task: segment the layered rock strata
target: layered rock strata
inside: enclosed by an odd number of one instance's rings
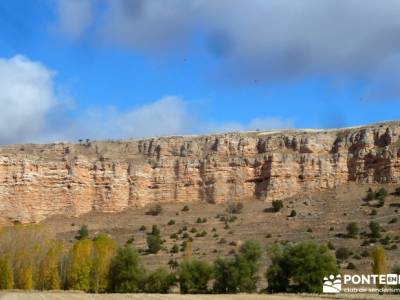
[[[265,201],[284,198],[306,192],[328,189],[351,181],[367,183],[394,183],[400,181],[400,122],[388,122],[369,126],[331,130],[295,130],[217,134],[204,136],[179,136],[154,138],[141,140],[81,142],[76,144],[63,142],[43,145],[13,145],[0,147],[0,217],[22,222],[37,222],[51,215],[62,214],[74,217],[91,211],[116,212],[129,207],[136,207],[148,204],[173,201],[187,202],[200,201],[215,203],[240,199],[255,198]]]

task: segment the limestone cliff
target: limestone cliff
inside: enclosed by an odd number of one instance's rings
[[[228,133],[204,136],[166,137],[138,140],[82,142],[77,144],[61,143],[42,145],[13,145],[0,147],[0,217],[27,222],[39,221],[51,215],[60,214],[76,216],[90,211],[115,212],[129,207],[142,206],[150,203],[174,201],[204,201],[214,203],[236,199],[255,198],[263,200],[279,199],[305,192],[327,189],[352,181],[371,183],[400,182],[400,122],[391,122],[362,127],[333,130],[293,130],[269,132]]]

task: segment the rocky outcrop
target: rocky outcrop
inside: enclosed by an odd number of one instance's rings
[[[202,201],[214,203],[238,199],[253,198],[264,200],[280,199],[305,192],[327,189],[352,181],[368,183],[391,183],[400,181],[400,122],[392,122],[363,127],[333,130],[294,130],[266,132],[229,133],[204,136],[183,136],[155,138],[142,140],[81,142],[77,144],[61,143],[42,145],[13,145],[0,147],[0,217],[26,222],[40,221],[50,215],[61,214],[75,216],[92,211],[113,212],[157,202],[180,201]]]

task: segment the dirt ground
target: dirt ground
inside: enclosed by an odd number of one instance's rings
[[[9,293],[0,293],[0,299],[5,300],[87,300],[91,299],[96,300],[103,300],[107,299],[116,300],[215,300],[265,300],[295,300],[308,299],[312,300],[335,299],[365,299],[363,300],[385,299],[389,300],[399,299],[398,296],[381,295],[359,294],[322,295],[307,295],[285,294],[270,295],[254,294],[224,295],[184,295],[168,294],[166,295],[156,294],[90,294],[67,292],[28,293],[11,292]]]

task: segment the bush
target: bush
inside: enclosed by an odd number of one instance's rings
[[[366,201],[371,201],[375,199],[375,194],[371,188],[369,188],[367,192]]]
[[[375,198],[381,201],[384,201],[388,195],[388,193],[386,189],[384,188],[382,188],[378,190],[375,194]]]
[[[76,238],[77,240],[81,240],[87,238],[89,238],[89,233],[88,226],[84,224],[84,226],[83,224],[78,232],[78,236]]]
[[[296,244],[289,244],[282,248],[277,245],[270,250],[270,256],[272,263],[267,272],[266,276],[268,283],[268,291],[273,293],[280,292],[289,292],[322,293],[323,279],[327,274],[338,274],[338,268],[334,257],[325,246],[319,245],[314,242],[303,242]]]
[[[400,187],[397,187],[395,190],[395,194],[396,196],[400,196]]]
[[[161,248],[162,241],[160,236],[160,232],[157,226],[155,225],[153,225],[152,230],[152,232],[147,234],[147,240],[148,252],[154,254],[158,252]]]
[[[170,235],[171,240],[172,239],[176,239],[174,240],[178,239],[178,237],[177,233],[174,233]]]
[[[162,209],[161,205],[158,204],[156,205],[155,206],[150,208],[149,211],[146,212],[146,215],[149,215],[156,216],[162,213]]]
[[[338,248],[335,252],[336,256],[337,259],[342,260],[342,261],[347,259],[351,254],[351,253],[348,249],[344,247],[342,247]]]
[[[333,244],[329,241],[327,244],[328,249],[333,250],[335,250],[335,248]]]
[[[347,232],[347,236],[353,238],[357,236],[359,232],[359,228],[357,223],[356,222],[352,222],[348,224],[346,228]]]
[[[124,293],[134,293],[140,291],[145,277],[145,270],[140,259],[140,257],[136,250],[129,246],[124,246],[126,247],[119,248],[117,254],[114,258],[111,263],[109,275],[109,288],[111,292]]]
[[[189,211],[189,208],[186,204],[182,209],[183,212],[185,212]]]
[[[377,210],[376,209],[372,209],[371,213],[369,214],[372,216],[378,215],[377,214]]]
[[[355,263],[354,265],[352,262],[349,262],[347,266],[347,269],[353,270],[356,269]]]
[[[176,244],[175,243],[171,249],[171,253],[178,253],[179,251],[179,246]]]
[[[367,250],[365,250],[361,252],[361,256],[365,258],[365,257],[369,257],[370,256],[370,252]]]
[[[290,217],[295,217],[297,214],[296,210],[292,210],[289,216]]]
[[[231,214],[240,214],[243,208],[243,204],[239,202],[237,203],[230,203],[227,208],[226,211]]]
[[[214,266],[215,281],[214,284],[213,289],[215,293],[234,293],[243,292],[250,293],[256,291],[258,279],[257,273],[259,269],[262,252],[260,245],[254,241],[247,241],[241,247],[239,251],[231,261],[223,258],[219,258],[215,261]]]
[[[371,237],[375,238],[379,238],[381,237],[381,233],[380,233],[382,229],[378,222],[374,222],[376,221],[371,221],[369,224],[369,228],[371,232]]]
[[[159,293],[164,294],[169,292],[171,286],[175,284],[176,280],[176,277],[163,268],[159,268],[151,273],[147,276],[146,277],[144,285],[144,292],[149,293]]]
[[[181,264],[179,272],[179,281],[181,293],[186,294],[203,294],[208,293],[208,286],[209,282],[212,278],[212,268],[206,261],[194,260],[186,261]]]
[[[168,225],[174,225],[175,224],[175,220],[170,220],[168,223]]]
[[[145,231],[146,230],[146,226],[144,225],[142,225],[139,229],[139,231]]]
[[[278,212],[279,211],[283,208],[283,204],[282,200],[273,200],[272,203],[272,207],[274,212]]]

